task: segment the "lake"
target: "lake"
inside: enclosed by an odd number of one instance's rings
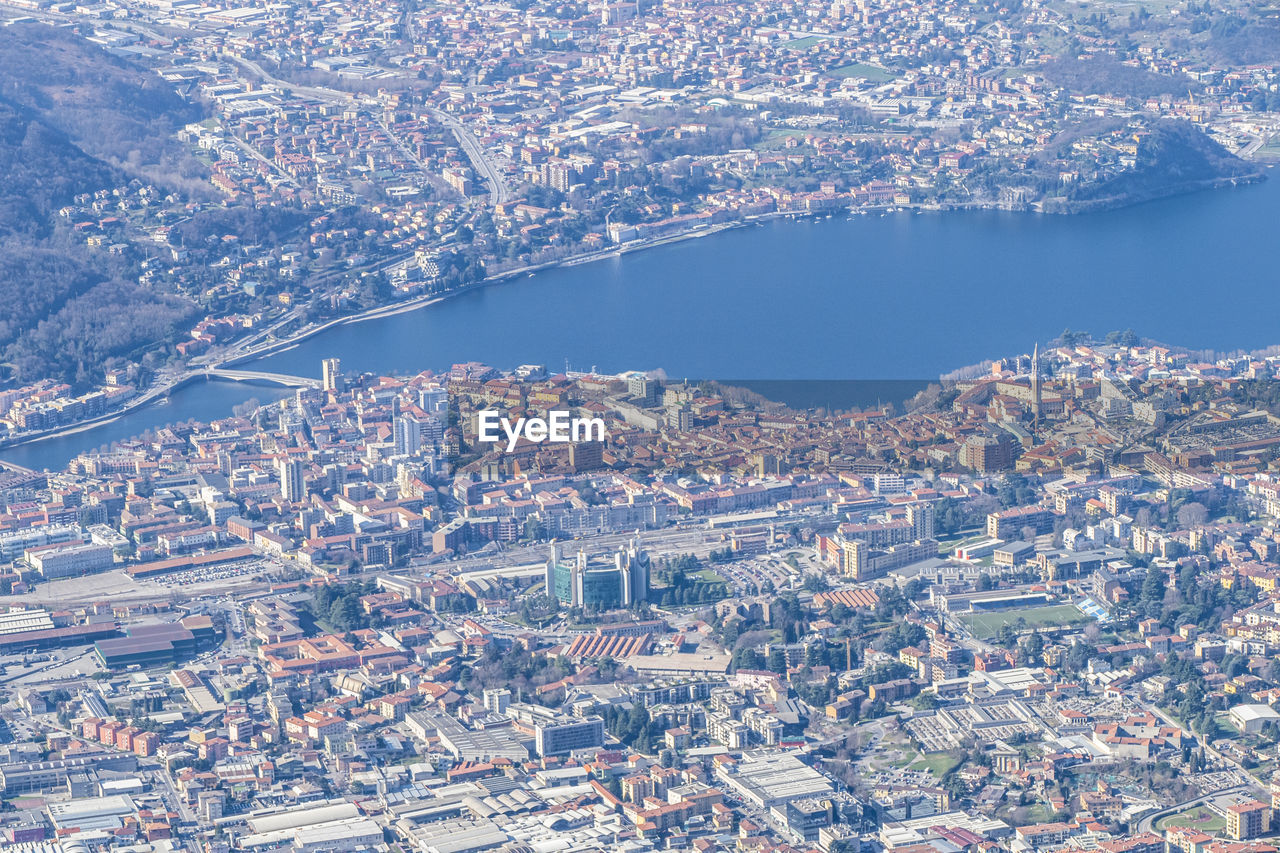
[[[577,370],[663,369],[671,378],[722,378],[798,404],[844,407],[902,398],[939,374],[994,357],[1023,353],[1069,328],[1098,334],[1131,327],[1145,337],[1182,346],[1217,350],[1254,349],[1280,342],[1274,318],[1280,305],[1280,268],[1274,253],[1275,223],[1280,217],[1280,180],[1198,193],[1097,214],[1058,216],[992,211],[875,214],[815,220],[780,220],[474,289],[428,308],[332,329],[251,366],[278,373],[319,376],[321,359],[338,356],[347,372],[414,373],[472,359],[506,369],[530,362]],[[168,423],[215,418],[249,397],[271,401],[288,391],[216,382],[190,386],[174,393],[168,406],[148,408],[87,432],[4,451],[0,457],[31,467],[60,467],[75,453]]]
[[[569,268],[556,269],[458,295],[428,309],[337,328],[254,365],[285,374],[317,375],[322,357],[341,356],[345,370],[410,373],[476,359],[504,369],[527,363],[608,371],[661,368],[673,377],[776,379],[924,379],[996,356],[1026,352],[1069,328],[1097,333],[1132,327],[1144,336],[1195,348],[1254,348],[1280,342],[1272,310],[1280,305],[1280,268],[1274,253],[1276,220],[1280,217],[1280,180],[1195,194],[1104,213],[1066,217],[991,211],[878,215],[772,222]]]

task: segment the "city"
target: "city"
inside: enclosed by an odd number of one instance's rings
[[[1274,334],[1280,112],[1280,14],[1253,0],[568,0],[263,2],[252,0],[0,0],[0,849],[17,853],[588,853],[1280,853],[1280,348]]]
[[[1255,181],[1280,150],[1280,55],[1267,59],[1274,21],[1253,7],[1187,5],[1123,11],[1092,3],[836,2],[814,8],[785,3],[436,4],[343,2],[310,6],[109,0],[84,6],[43,0],[9,0],[0,38],[0,63],[17,70],[54,60],[15,109],[14,122],[58,139],[39,138],[51,162],[16,155],[12,318],[0,330],[9,381],[29,401],[0,415],[7,444],[45,437],[151,404],[190,381],[267,356],[348,320],[422,306],[479,284],[776,218],[975,208],[1076,212],[1109,208],[1189,190]],[[36,304],[22,302],[23,285],[49,293]],[[88,174],[58,193],[49,186],[81,171]],[[103,139],[102,125],[141,136]]]
[[[347,373],[335,358],[321,364],[319,381],[249,415],[167,429],[78,456],[61,472],[10,471],[3,485],[0,662],[6,693],[0,832],[15,849],[361,850],[626,849],[1136,851],[1268,853],[1280,802],[1280,666],[1276,666],[1280,559],[1276,394],[1280,355],[1200,361],[1180,349],[1132,342],[1072,339],[927,388],[903,406],[837,413],[789,410],[741,388],[665,381],[643,374],[552,374],[536,364],[505,373],[475,362],[405,378]],[[479,442],[484,419],[562,412],[603,421],[603,440]]]

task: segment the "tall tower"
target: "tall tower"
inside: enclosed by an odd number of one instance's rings
[[[417,456],[422,450],[422,424],[415,416],[406,414],[398,416],[393,419],[393,433],[396,455]]]
[[[322,360],[322,387],[325,392],[334,392],[340,390],[341,374],[340,359],[336,358],[331,358]]]
[[[291,459],[287,457],[281,457],[276,460],[277,470],[281,486],[281,492],[284,500],[294,503],[304,500],[307,494],[302,460],[296,459]]]
[[[1040,423],[1042,392],[1041,388],[1040,367],[1037,342],[1034,346],[1031,367],[1032,409],[1034,429],[1038,431]]]
[[[936,523],[936,510],[932,502],[908,504],[906,510],[907,521],[912,524],[914,540],[934,539]]]
[[[622,590],[622,605],[628,607],[648,600],[650,558],[635,539],[631,539],[625,548],[620,548],[615,555],[615,568],[618,573]]]
[[[546,595],[554,601],[557,600],[556,583],[556,576],[559,559],[559,553],[556,545],[553,542],[549,547],[549,559],[547,560],[544,578]]]

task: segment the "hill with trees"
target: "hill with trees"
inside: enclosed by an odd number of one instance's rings
[[[173,135],[200,112],[157,75],[110,54],[71,30],[32,23],[0,28],[0,173],[6,176],[0,183],[0,352],[11,379],[24,382],[48,376],[83,386],[100,377],[101,369],[112,358],[138,355],[141,348],[172,337],[195,310],[189,301],[138,283],[140,271],[130,257],[91,250],[58,211],[82,196],[130,185],[130,175],[171,188],[187,184],[188,156]]]
[[[1044,64],[1041,70],[1047,79],[1075,94],[1090,95],[1114,95],[1143,99],[1165,95],[1185,95],[1188,91],[1199,92],[1204,88],[1197,82],[1186,75],[1164,75],[1131,66],[1109,57],[1096,57],[1085,59],[1071,57],[1052,60]]]
[[[45,234],[49,228],[49,218],[57,208],[69,203],[76,195],[96,190],[117,182],[119,174],[105,163],[85,153],[62,132],[45,123],[29,109],[0,97],[0,171],[6,178],[0,185],[0,233]]]
[[[50,127],[59,130],[91,156],[134,168],[176,166],[185,162],[185,151],[172,137],[184,125],[200,118],[200,108],[183,98],[159,76],[110,53],[70,29],[37,24],[20,24],[0,29],[0,96],[30,111]]]
[[[1197,127],[1187,122],[1175,120],[1163,120],[1152,124],[1139,146],[1135,165],[1107,179],[1079,184],[1068,197],[1064,210],[1078,212],[1140,202],[1210,187],[1234,180],[1251,181],[1263,176],[1259,169],[1233,155]],[[1046,203],[1046,212],[1057,212],[1051,204]]]

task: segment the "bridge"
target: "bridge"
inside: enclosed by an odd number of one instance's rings
[[[225,368],[208,368],[203,372],[208,376],[239,382],[248,382],[255,381],[272,383],[286,387],[301,388],[322,388],[322,382],[318,379],[263,371],[243,370],[236,370]]]

